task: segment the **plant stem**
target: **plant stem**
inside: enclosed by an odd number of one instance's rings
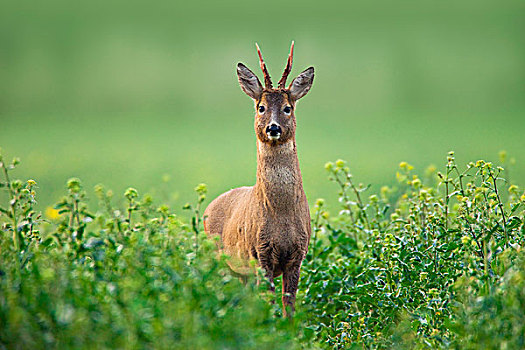
[[[494,189],[498,202],[498,207],[502,216],[504,233],[505,237],[505,248],[507,248],[509,244],[509,239],[506,224],[506,219],[504,211],[503,206],[498,190],[496,182],[496,178],[491,172],[491,177],[493,181]]]
[[[355,194],[357,199],[358,205],[362,213],[364,220],[366,224],[366,228],[369,230],[370,230],[370,226],[368,218],[362,201],[360,196],[359,191],[355,186],[352,181],[351,178],[348,178],[348,181]]]
[[[447,177],[445,180],[445,191],[446,189],[445,198],[445,231],[448,231],[448,213],[449,195],[449,186],[448,175],[448,171],[447,173]]]
[[[469,229],[469,231],[471,235],[479,249],[478,254],[479,255],[483,258],[484,258],[484,251],[482,246],[483,245],[478,242],[479,237],[477,236],[473,230],[471,223],[468,221],[468,217],[470,217],[471,213],[469,209],[468,205],[465,205],[465,210],[467,214],[467,219],[465,219]],[[470,169],[469,167],[464,173],[460,173],[457,167],[458,166],[454,166],[453,170],[455,170],[458,176],[459,188],[460,192],[463,197],[466,197],[466,193],[465,193],[462,179]],[[457,190],[458,186],[455,186],[456,191]],[[447,194],[448,192],[448,185],[447,187]],[[447,210],[448,208],[448,202],[447,204]],[[447,175],[447,180],[448,178],[448,173]],[[447,222],[448,224],[448,219]]]
[[[333,174],[335,175],[334,178],[335,180],[341,188],[341,194],[345,202],[345,206],[348,205],[348,208],[352,222],[355,224],[355,222],[353,212],[351,208],[347,203],[349,202],[348,196],[346,192],[346,188],[345,183],[342,182],[337,174]]]
[[[10,202],[10,207],[11,211],[13,226],[12,228],[13,232],[13,238],[14,246],[16,251],[20,251],[22,240],[22,238],[18,231],[18,222],[17,218],[16,207],[17,201],[14,193],[12,187],[7,168],[2,161],[2,166],[5,177],[10,199],[9,204]]]
[[[321,211],[319,207],[316,214],[316,217],[314,223],[314,230],[313,234],[314,234],[313,240],[312,255],[312,264],[315,270],[315,250],[317,239],[317,233],[320,228],[319,227],[319,223],[320,213]]]
[[[199,247],[198,238],[199,229],[200,221],[200,206],[201,202],[199,201],[196,206],[195,210],[194,211],[194,217],[192,221],[193,223],[193,228],[195,235],[195,244],[196,252],[197,252]]]

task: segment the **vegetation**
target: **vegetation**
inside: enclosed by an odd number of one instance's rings
[[[12,173],[19,160],[8,161],[0,157],[1,186],[9,199],[0,205],[0,348],[157,348],[239,349],[264,348],[280,349],[301,348],[523,348],[525,344],[525,193],[517,186],[509,183],[504,169],[489,162],[479,161],[459,167],[452,151],[442,172],[430,168],[420,177],[406,161],[400,164],[396,186],[382,187],[378,193],[369,193],[370,189],[354,181],[347,164],[341,160],[326,165],[330,180],[338,186],[341,211],[329,214],[324,199],[317,200],[312,211],[313,233],[308,254],[303,266],[297,303],[298,312],[292,322],[281,317],[280,303],[270,303],[280,295],[269,294],[261,273],[245,285],[228,270],[225,256],[218,256],[215,246],[203,233],[200,217],[207,190],[205,185],[196,186],[197,202],[185,206],[192,218],[187,223],[182,215],[129,187],[121,198],[98,184],[93,191],[86,191],[78,178],[69,179],[65,197],[42,215],[35,209],[37,183],[13,179]],[[99,199],[99,205],[91,208],[87,203],[88,193]]]

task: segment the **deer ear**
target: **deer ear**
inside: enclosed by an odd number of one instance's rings
[[[254,100],[258,100],[261,96],[263,91],[263,88],[259,80],[255,74],[248,68],[242,63],[238,63],[237,68],[237,73],[240,86],[243,91]]]
[[[295,101],[306,95],[310,89],[312,85],[314,76],[314,67],[309,67],[293,80],[289,87],[289,89],[291,96]]]

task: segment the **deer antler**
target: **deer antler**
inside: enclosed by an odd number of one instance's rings
[[[271,89],[273,88],[271,78],[267,69],[266,65],[264,61],[259,47],[257,43],[256,42],[256,46],[259,58],[260,64],[261,70],[262,68],[264,78],[265,86],[267,89]]]
[[[293,59],[294,41],[292,41],[290,51],[285,69],[281,78],[278,83],[278,87],[281,89],[285,89],[286,82],[287,78],[291,71]]]

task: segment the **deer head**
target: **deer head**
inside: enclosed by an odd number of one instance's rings
[[[314,75],[314,67],[309,67],[293,80],[290,85],[286,89],[286,81],[292,67],[294,43],[292,42],[291,47],[286,66],[277,88],[273,88],[271,79],[267,69],[258,45],[256,44],[261,68],[263,72],[265,87],[263,88],[262,84],[254,73],[242,63],[238,63],[237,68],[238,79],[242,90],[255,101],[255,130],[257,138],[260,142],[267,143],[272,145],[283,144],[294,139],[296,126],[295,115],[295,107],[297,100],[305,96],[312,86]]]

